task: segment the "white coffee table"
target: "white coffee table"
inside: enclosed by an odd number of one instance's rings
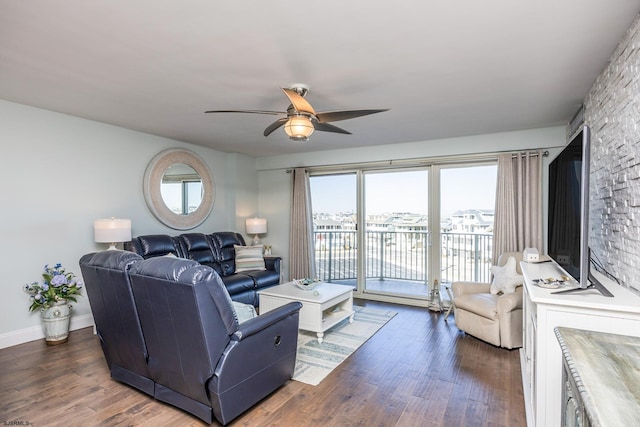
[[[313,290],[305,290],[298,288],[293,282],[289,282],[259,291],[259,303],[260,313],[265,313],[293,301],[298,301],[302,303],[299,319],[299,329],[317,333],[318,342],[322,344],[325,331],[348,318],[351,324],[354,318],[353,301],[353,287],[328,283],[322,283]]]

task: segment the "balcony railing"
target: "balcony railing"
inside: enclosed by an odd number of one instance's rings
[[[493,249],[492,251],[493,238],[493,234],[467,233],[452,233],[441,233],[441,270],[440,275],[442,282],[468,281],[483,282],[489,282],[491,277],[491,272]]]
[[[407,280],[427,283],[428,278],[428,269],[430,233],[417,231],[369,231],[365,233],[366,278]],[[441,237],[441,257],[439,278],[443,282],[466,281],[475,281],[488,282],[490,278],[490,270],[492,255],[492,234],[442,232]],[[357,276],[357,231],[314,231],[317,274],[323,281],[355,280]]]

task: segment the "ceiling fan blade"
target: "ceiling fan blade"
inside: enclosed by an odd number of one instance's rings
[[[326,123],[321,123],[315,120],[313,120],[314,128],[315,130],[320,131],[331,132],[335,133],[348,134],[350,135],[352,133],[333,125]]]
[[[362,110],[353,110],[333,111],[321,112],[315,114],[318,120],[318,122],[323,123],[331,122],[349,119],[363,116],[377,113],[381,112],[388,111],[388,109],[364,109]]]
[[[211,110],[209,111],[205,111],[205,113],[241,113],[262,114],[277,115],[288,114],[285,112],[274,111],[264,110]]]
[[[293,90],[285,88],[281,88],[289,99],[291,103],[295,110],[302,113],[306,113],[311,115],[315,115],[315,111],[311,105],[301,96],[299,95]]]
[[[274,131],[285,124],[287,122],[288,118],[284,117],[286,118],[281,118],[274,122],[270,125],[264,130],[264,136],[266,137],[268,136]]]

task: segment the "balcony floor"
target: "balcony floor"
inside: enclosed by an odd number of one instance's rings
[[[428,299],[429,293],[427,286],[424,282],[406,280],[390,279],[386,278],[382,279],[369,278],[366,282],[366,292],[370,293],[396,295],[403,297],[422,299]],[[451,303],[445,288],[445,284],[440,284],[440,296],[445,308]],[[334,280],[330,283],[341,284],[356,287],[356,279],[347,279],[343,280]]]

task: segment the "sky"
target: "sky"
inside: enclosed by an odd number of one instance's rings
[[[428,174],[426,170],[401,171],[365,173],[365,192],[366,214],[376,214],[400,212],[427,214]],[[441,168],[441,217],[446,218],[458,209],[494,209],[496,185],[496,165],[484,166]],[[315,213],[356,212],[356,174],[344,174],[342,175],[311,176],[312,206]]]

